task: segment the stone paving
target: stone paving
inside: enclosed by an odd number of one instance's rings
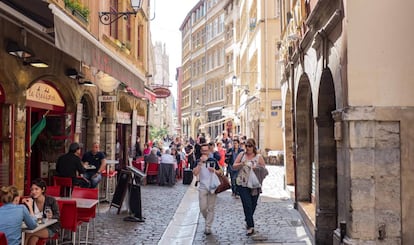
[[[192,244],[272,244],[295,245],[311,245],[312,243],[304,227],[301,219],[288,196],[288,193],[283,190],[283,166],[267,166],[270,173],[263,185],[263,193],[260,198],[255,214],[256,235],[249,237],[245,235],[243,210],[240,199],[232,199],[230,191],[218,194],[215,219],[212,230],[213,234],[208,236],[204,235],[204,220],[201,215],[194,214],[196,228]],[[158,244],[161,240],[165,241],[164,233],[180,233],[180,227],[173,222],[169,225],[182,199],[188,202],[189,198],[183,198],[189,189],[194,190],[195,186],[182,185],[180,180],[175,186],[171,187],[152,185],[141,186],[143,216],[147,219],[142,223],[127,222],[122,219],[128,215],[124,210],[118,216],[114,207],[108,212],[108,204],[101,204],[99,213],[96,219],[96,234],[93,244],[124,244],[128,245],[143,244]],[[174,238],[170,244],[191,244]],[[198,202],[197,198],[192,197],[190,201]],[[167,227],[174,230],[166,231]]]

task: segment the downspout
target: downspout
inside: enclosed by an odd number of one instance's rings
[[[290,79],[292,80],[290,81],[291,85],[291,106],[292,128],[292,156],[294,172],[294,185],[295,189],[294,194],[294,209],[298,209],[298,193],[297,189],[298,185],[297,171],[296,154],[296,110],[295,99],[294,68],[294,63],[293,63],[291,55],[289,57]]]
[[[268,1],[265,0],[264,3],[264,9],[265,17],[264,21],[265,25],[265,69],[265,85],[266,89],[265,98],[265,118],[267,122],[269,111],[268,112],[269,109],[269,90],[268,71],[268,54],[267,50],[269,49],[268,44],[268,28],[267,3]],[[263,141],[263,145],[260,145],[261,148],[264,148],[265,145]],[[259,119],[259,129],[260,127],[260,117]]]

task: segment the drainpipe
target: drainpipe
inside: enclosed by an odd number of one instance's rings
[[[295,197],[294,204],[294,209],[298,209],[298,193],[297,189],[298,185],[297,180],[298,180],[297,176],[296,155],[296,113],[295,98],[295,94],[294,73],[294,63],[293,63],[291,55],[289,55],[289,62],[291,90],[291,106],[292,128],[292,156],[294,172],[294,185],[295,189],[294,196]]]

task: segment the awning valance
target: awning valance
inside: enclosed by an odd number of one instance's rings
[[[203,128],[211,126],[216,124],[223,123],[228,120],[232,120],[232,118],[230,117],[225,117],[214,121],[208,122],[204,124],[202,124],[198,127],[200,128]]]
[[[97,39],[68,16],[54,4],[50,4],[49,7],[51,9],[54,16],[55,38],[55,43],[56,47],[80,61],[88,65],[106,73],[128,86],[144,93],[144,78],[139,76],[139,71],[134,67],[123,60],[114,52],[106,47],[101,43]]]
[[[242,111],[246,109],[247,105],[254,101],[258,99],[258,97],[254,96],[252,96],[248,98],[247,97],[246,101],[243,102],[239,107],[237,113],[241,113]]]
[[[134,95],[135,96],[139,98],[143,98],[148,99],[151,103],[155,102],[156,98],[156,94],[145,87],[145,94],[143,94],[136,90],[132,88],[128,87],[127,86],[127,91]]]

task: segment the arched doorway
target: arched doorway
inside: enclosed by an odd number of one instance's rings
[[[317,141],[316,172],[317,180],[316,198],[317,196],[316,217],[316,226],[318,230],[315,235],[315,240],[317,244],[325,244],[330,241],[332,241],[333,231],[337,226],[337,167],[336,143],[334,137],[334,121],[331,113],[336,109],[335,98],[335,91],[334,84],[331,72],[328,68],[325,68],[322,73],[319,90],[318,99],[318,114],[316,120],[316,128],[315,137]]]
[[[28,156],[25,168],[25,194],[29,194],[31,181],[36,178],[42,178],[50,184],[52,175],[54,175],[53,169],[55,169],[56,160],[60,155],[65,153],[66,147],[73,141],[74,125],[74,118],[72,113],[66,113],[66,106],[59,91],[52,82],[44,80],[38,80],[29,87],[26,92],[26,155]]]

